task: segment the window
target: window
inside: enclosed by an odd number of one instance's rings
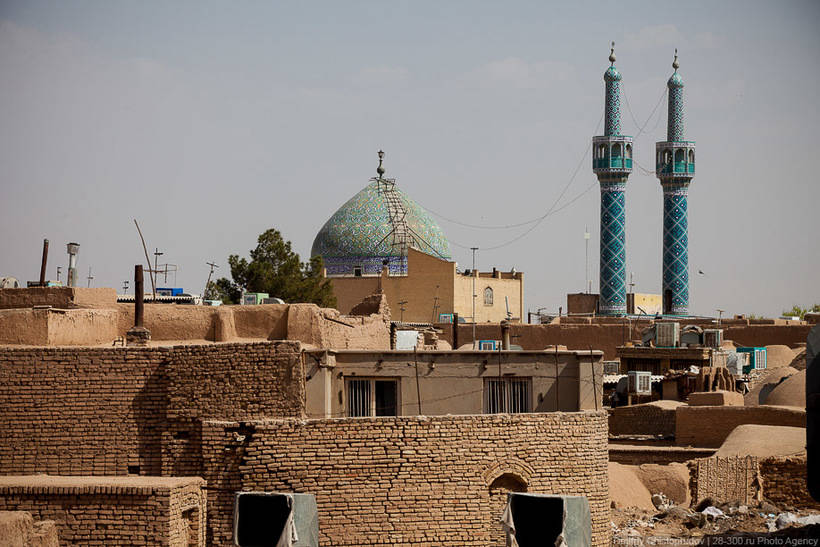
[[[689,158],[689,163],[694,163],[695,159],[695,155],[693,150],[689,150],[689,154],[688,152]]]
[[[398,380],[392,379],[347,379],[346,383],[347,389],[347,415],[351,417],[398,416]]]
[[[627,144],[625,148],[625,157],[629,159],[633,158],[632,157],[632,146],[631,144]]]
[[[507,413],[525,413],[531,411],[531,378],[513,377],[506,377],[502,378],[485,378],[484,395],[484,410],[486,414]]]
[[[685,154],[684,150],[680,149],[678,149],[675,153],[675,161],[678,162],[684,162],[685,160]]]
[[[492,306],[493,304],[493,289],[490,287],[486,287],[484,290],[484,305],[487,306]]]
[[[353,269],[354,276],[359,277],[361,277],[363,271],[362,266],[355,266]]]

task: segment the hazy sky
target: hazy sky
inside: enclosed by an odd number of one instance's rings
[[[120,287],[144,256],[132,219],[138,217],[149,247],[165,252],[162,260],[180,265],[176,285],[201,293],[211,259],[222,265],[217,274],[227,275],[226,256],[247,253],[262,230],[278,227],[306,260],[314,237],[328,217],[375,175],[377,149],[385,149],[388,175],[422,205],[457,222],[486,226],[512,224],[544,215],[559,198],[600,126],[609,43],[613,39],[631,115],[623,100],[623,132],[635,136],[635,159],[652,170],[655,141],[666,139],[666,102],[650,117],[670,74],[674,47],[678,47],[686,99],[686,138],[697,141],[698,164],[689,199],[691,312],[777,314],[794,304],[820,303],[820,185],[819,181],[820,2],[795,2],[403,2],[41,2],[0,0],[0,275],[37,279],[43,237],[51,239],[49,278],[66,263],[65,242],[79,241],[82,286],[91,265],[96,285]],[[585,280],[584,226],[591,230],[589,271],[598,290],[599,191],[588,154],[557,207],[577,199],[516,241],[490,251],[529,229],[486,230],[467,228],[438,217],[460,266],[470,267],[470,246],[479,246],[478,266],[525,272],[525,307],[558,310],[568,292],[583,291]],[[639,292],[661,292],[662,194],[658,179],[635,168],[627,189],[627,262]]]

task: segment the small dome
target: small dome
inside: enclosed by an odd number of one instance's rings
[[[623,78],[620,73],[614,66],[610,66],[606,71],[604,75],[604,81],[619,81]]]
[[[667,86],[670,88],[683,88],[684,84],[681,76],[676,72],[668,79]]]
[[[390,182],[374,180],[337,210],[319,231],[313,243],[311,256],[322,255],[330,274],[352,273],[353,267],[362,266],[365,274],[381,271],[382,264],[394,264],[405,252],[393,245],[392,228],[384,186]],[[449,244],[441,229],[425,210],[395,186],[394,193],[399,199],[406,213],[405,220],[409,233],[408,239],[409,245],[427,254],[447,260],[451,258]]]

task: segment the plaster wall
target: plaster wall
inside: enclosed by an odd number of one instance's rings
[[[305,367],[307,374],[307,415],[313,417],[347,417],[348,393],[345,381],[353,379],[393,379],[398,381],[399,401],[399,415],[481,414],[486,412],[484,398],[485,380],[511,377],[531,379],[530,408],[535,412],[592,410],[601,408],[603,369],[600,351],[591,355],[572,352],[425,352],[390,351],[377,353],[357,352],[333,352],[328,355],[305,355]]]

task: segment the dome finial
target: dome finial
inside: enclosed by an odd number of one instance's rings
[[[613,40],[611,43],[611,50],[610,54],[609,59],[611,63],[611,66],[614,66],[614,62],[616,61],[616,57],[614,53],[614,49],[615,43]]]
[[[385,168],[383,166],[383,160],[385,153],[381,150],[379,150],[378,153],[379,160],[379,164],[377,168],[377,172],[379,176],[379,177],[383,176],[385,172]]]
[[[675,54],[672,66],[675,71],[676,72],[680,65],[678,61],[677,52],[677,48],[675,48]]]

